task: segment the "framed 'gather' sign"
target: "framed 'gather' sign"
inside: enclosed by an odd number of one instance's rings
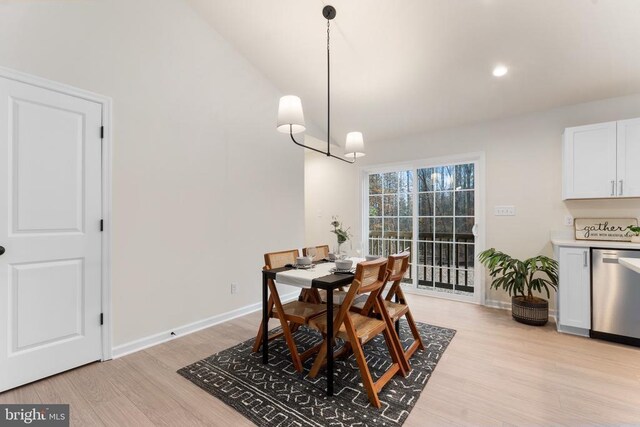
[[[637,218],[576,218],[574,221],[575,235],[575,240],[595,240],[618,241],[630,241],[633,234],[627,229],[629,225],[637,226],[638,222]]]

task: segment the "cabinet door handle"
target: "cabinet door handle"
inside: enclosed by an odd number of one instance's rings
[[[615,180],[611,180],[611,196],[614,196],[615,194]]]
[[[583,253],[584,267],[588,267],[587,251],[584,251]]]
[[[619,180],[619,194],[617,195],[622,196],[623,194],[623,180]]]

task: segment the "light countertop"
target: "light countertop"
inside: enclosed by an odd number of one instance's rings
[[[564,238],[552,238],[551,241],[554,246],[565,247],[590,247],[597,248],[620,249],[635,249],[640,250],[640,243],[639,243],[608,241],[586,240],[579,240]]]
[[[636,258],[627,258],[621,257],[623,258],[618,258],[618,263],[638,273],[640,273],[640,259]]]

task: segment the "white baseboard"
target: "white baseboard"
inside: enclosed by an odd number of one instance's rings
[[[253,304],[191,323],[173,328],[167,331],[149,336],[117,346],[112,349],[112,357],[115,359],[171,340],[179,337],[187,335],[212,326],[258,311],[262,309],[262,302],[258,302]],[[299,289],[298,291],[280,296],[283,303],[297,299],[299,294]],[[171,335],[172,331],[175,335]]]
[[[493,308],[509,310],[511,309],[511,302],[498,300],[492,300],[486,299],[484,305],[488,307]]]
[[[432,292],[424,290],[418,289],[408,286],[403,286],[402,289],[405,294],[408,294],[422,296],[447,300],[467,303],[474,304],[480,304],[479,302],[474,300],[473,297],[467,298],[456,294],[452,294],[445,292]]]

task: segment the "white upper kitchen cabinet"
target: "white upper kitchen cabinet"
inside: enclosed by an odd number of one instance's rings
[[[617,196],[622,197],[640,197],[640,169],[637,162],[640,158],[640,119],[630,119],[628,120],[622,120],[617,122]]]
[[[617,121],[568,128],[564,130],[563,151],[563,199],[603,198],[616,197],[617,193],[617,169],[616,165],[617,157],[616,145]]]

